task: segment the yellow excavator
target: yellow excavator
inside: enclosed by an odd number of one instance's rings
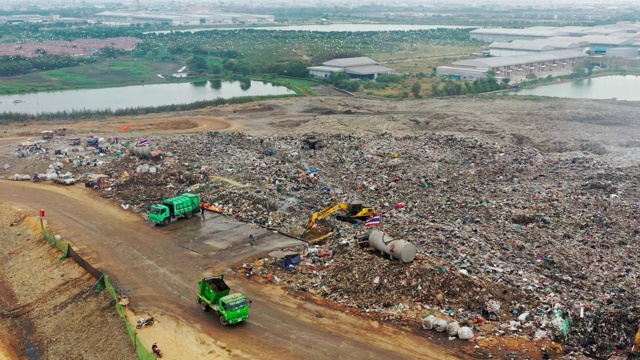
[[[336,216],[337,220],[348,222],[353,224],[364,220],[375,215],[376,211],[372,205],[361,203],[363,202],[354,202],[352,203],[339,203],[323,210],[312,215],[305,230],[300,237],[304,239],[308,232],[312,229],[316,222],[325,218],[339,211],[345,212],[345,215],[340,215]]]

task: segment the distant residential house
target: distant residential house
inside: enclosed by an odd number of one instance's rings
[[[346,73],[351,79],[370,79],[375,80],[379,74],[389,74],[394,73],[393,69],[388,68],[381,66],[378,62],[367,57],[355,57],[353,58],[347,58],[335,59],[325,62],[320,66],[313,66],[307,68],[312,76],[319,78],[327,78],[334,73]]]

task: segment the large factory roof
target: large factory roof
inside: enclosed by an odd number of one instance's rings
[[[471,31],[470,34],[487,35],[500,35],[519,36],[542,37],[567,36],[598,35],[613,35],[627,33],[640,33],[640,24],[630,23],[618,23],[616,24],[605,25],[590,27],[571,26],[567,27],[545,27],[541,26],[537,27],[519,28],[482,28]]]
[[[609,45],[613,45],[617,46],[624,45],[628,45],[634,42],[634,40],[624,38],[624,37],[607,36],[601,35],[588,35],[581,37],[581,40],[590,43],[588,44]]]
[[[358,66],[345,68],[345,73],[357,75],[382,74],[380,73],[392,73],[395,71],[392,69],[381,66],[373,65],[369,65],[367,66]]]
[[[567,49],[584,47],[588,47],[589,43],[584,41],[579,37],[559,36],[545,39],[527,40],[515,40],[511,42],[495,42],[490,45],[490,48],[495,49],[525,50],[534,51],[544,51],[558,49]]]
[[[370,65],[376,65],[380,63],[367,57],[354,57],[352,58],[345,58],[335,59],[322,63],[326,66],[343,67],[361,66]]]
[[[472,30],[469,34],[497,35],[527,36],[537,37],[541,37],[564,36],[569,35],[569,32],[562,30],[562,28],[552,27],[532,27],[528,28],[521,29],[513,28],[487,28]]]
[[[481,68],[491,68],[517,65],[531,63],[550,61],[556,61],[586,57],[588,56],[582,52],[574,50],[563,50],[561,51],[549,51],[536,54],[515,56],[495,57],[464,60],[453,62],[452,65],[457,66],[463,66]]]

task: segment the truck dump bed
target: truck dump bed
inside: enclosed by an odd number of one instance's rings
[[[213,291],[218,293],[220,292],[229,291],[230,289],[227,284],[226,284],[222,278],[207,278],[203,280],[210,286]]]
[[[230,294],[230,288],[224,281],[222,276],[219,277],[215,277],[207,278],[202,279],[199,283],[199,298],[205,299],[207,303],[213,304],[217,302],[221,298]]]

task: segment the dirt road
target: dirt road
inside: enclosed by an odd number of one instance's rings
[[[165,228],[153,228],[135,214],[124,210],[80,187],[64,187],[48,184],[0,181],[0,199],[37,211],[40,207],[47,210],[48,226],[74,245],[82,256],[99,269],[108,273],[115,284],[130,297],[132,310],[137,314],[151,313],[161,321],[146,333],[140,331],[143,341],[151,343],[160,339],[166,358],[183,358],[187,354],[192,358],[260,358],[266,355],[285,358],[324,359],[330,358],[353,359],[403,358],[412,359],[440,359],[461,358],[450,350],[427,343],[425,339],[407,332],[288,296],[276,287],[257,285],[243,279],[237,279],[227,270],[227,275],[231,288],[245,293],[253,300],[251,319],[246,323],[231,327],[223,327],[208,313],[203,313],[195,302],[196,282],[204,276],[219,273],[247,258],[281,246],[294,244],[295,240],[261,230],[252,229],[246,224],[210,214],[206,221],[195,218],[174,223]],[[259,240],[254,248],[247,244],[248,232],[255,232]]]

